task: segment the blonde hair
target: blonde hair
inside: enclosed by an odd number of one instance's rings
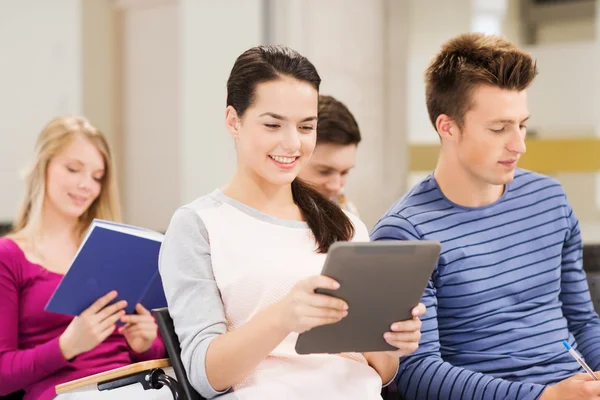
[[[70,144],[74,137],[78,135],[92,142],[104,158],[105,170],[99,195],[85,212],[80,216],[78,225],[75,233],[80,241],[94,218],[116,221],[121,221],[121,214],[114,165],[107,140],[103,134],[85,118],[80,116],[59,116],[50,121],[43,129],[37,139],[33,162],[25,174],[25,194],[13,225],[13,234],[24,235],[32,239],[39,233],[46,192],[46,183],[47,169],[50,161],[66,147]]]

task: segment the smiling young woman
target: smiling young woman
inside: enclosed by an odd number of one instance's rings
[[[298,174],[310,158],[315,148],[320,78],[311,62],[291,49],[277,46],[261,46],[247,50],[236,60],[227,84],[226,126],[234,140],[237,152],[237,169],[229,183],[177,210],[173,217],[162,246],[159,265],[171,316],[181,343],[182,359],[192,385],[204,397],[259,399],[273,398],[302,399],[311,398],[380,399],[381,386],[390,382],[396,373],[399,357],[415,350],[420,334],[420,321],[414,320],[394,324],[394,333],[386,340],[399,350],[393,352],[316,355],[298,355],[294,348],[299,333],[320,325],[338,322],[347,315],[347,305],[340,299],[315,293],[316,288],[337,289],[338,283],[320,274],[329,247],[335,241],[345,240],[368,241],[368,233],[364,223],[297,178]],[[415,310],[416,317],[425,311],[422,306]]]

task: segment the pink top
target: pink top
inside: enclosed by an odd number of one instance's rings
[[[44,311],[45,306],[58,285],[63,275],[48,270],[37,264],[29,262],[20,248],[15,242],[7,238],[0,238],[0,396],[24,389],[26,393],[24,400],[36,399],[45,400],[54,398],[56,385],[137,362],[165,357],[166,352],[162,340],[159,336],[147,352],[139,354],[130,349],[124,337],[115,330],[106,340],[92,350],[77,356],[70,361],[64,360],[58,344],[58,339],[72,320],[72,317]]]

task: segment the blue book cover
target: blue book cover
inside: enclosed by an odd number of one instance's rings
[[[135,304],[140,303],[149,310],[167,306],[162,284],[158,270],[158,258],[163,235],[154,231],[133,226],[94,219],[70,267],[46,306],[45,310],[66,315],[77,316],[102,296],[113,290],[119,292],[116,301],[127,300],[128,304],[125,310],[129,315],[135,313]]]

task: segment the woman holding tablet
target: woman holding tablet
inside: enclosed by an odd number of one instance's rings
[[[314,66],[304,57],[287,47],[262,46],[249,49],[236,59],[227,84],[226,127],[236,143],[237,169],[228,184],[176,210],[162,245],[159,265],[171,316],[182,347],[181,357],[192,386],[204,397],[230,399],[307,398],[380,399],[381,387],[392,380],[397,370],[399,358],[416,350],[420,336],[420,316],[425,312],[422,304],[415,308],[412,320],[395,323],[384,338],[398,350],[390,352],[298,355],[294,348],[298,334],[318,326],[338,322],[348,314],[347,305],[340,299],[314,293],[316,288],[337,289],[338,283],[320,274],[329,246],[336,241],[369,241],[365,224],[296,178],[299,172],[309,159],[315,147],[320,78]]]

